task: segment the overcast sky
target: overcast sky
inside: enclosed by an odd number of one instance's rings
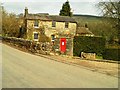
[[[12,12],[16,14],[24,13],[24,8],[27,7],[30,14],[31,13],[48,13],[52,15],[58,15],[60,10],[62,7],[63,3],[67,1],[68,0],[27,0],[29,1],[25,0],[27,1],[23,0],[15,0],[17,1],[9,0],[6,0],[2,1],[2,4],[4,7],[8,12]],[[100,13],[99,9],[95,6],[99,1],[100,0],[69,0],[70,4],[71,7],[74,14],[92,15],[96,15],[96,16],[100,15]]]

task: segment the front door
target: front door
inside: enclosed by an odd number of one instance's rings
[[[60,41],[60,50],[61,52],[65,52],[66,50],[66,38],[61,38]]]

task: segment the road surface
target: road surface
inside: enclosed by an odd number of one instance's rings
[[[86,69],[81,66],[81,67],[74,66],[58,62],[45,58],[20,51],[16,49],[10,47],[6,45],[2,44],[2,83],[2,87],[5,88],[72,88],[70,87],[75,88],[117,88],[118,86],[118,79],[114,77],[108,76],[107,75],[91,71]]]
[[[2,43],[1,37],[0,40],[0,89],[2,89],[2,46],[1,41]]]

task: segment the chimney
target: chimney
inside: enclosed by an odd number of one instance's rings
[[[28,14],[28,9],[29,8],[25,7],[25,12],[24,16],[25,18]]]

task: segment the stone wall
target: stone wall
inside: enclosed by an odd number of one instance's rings
[[[5,42],[11,45],[13,45],[17,47],[21,48],[27,51],[29,51],[33,53],[45,54],[49,55],[52,49],[52,47],[51,43],[47,42],[35,42],[30,40],[26,40],[21,38],[9,37],[2,37],[3,42]]]
[[[61,35],[64,34],[72,34],[70,35],[74,36],[76,32],[76,23],[69,23],[69,28],[65,28],[65,22],[56,22],[56,27],[51,27],[49,26],[45,28],[45,33],[48,37],[52,37],[50,36],[54,34],[54,36],[55,34],[57,39],[59,36],[60,33]],[[58,36],[57,37],[57,35],[58,35]]]
[[[61,53],[60,48],[60,38],[55,38],[54,45],[54,52],[59,54],[63,54],[73,56],[73,38],[66,38],[66,52],[65,53]]]
[[[37,28],[34,27],[34,20],[27,20],[27,39],[29,40],[33,40],[33,32],[38,32],[38,33],[40,37],[40,33],[44,30],[46,37],[47,35],[50,39],[51,37],[51,35],[55,35],[56,38],[60,37],[58,36],[64,34],[69,35],[69,34],[73,36],[75,35],[76,31],[76,23],[73,23],[69,22],[69,27],[67,28],[65,28],[65,22],[56,22],[56,27],[52,27],[52,21],[43,21],[39,20],[39,27]]]
[[[96,59],[96,54],[94,53],[89,53],[81,52],[81,58],[86,59],[94,59],[92,60]]]

